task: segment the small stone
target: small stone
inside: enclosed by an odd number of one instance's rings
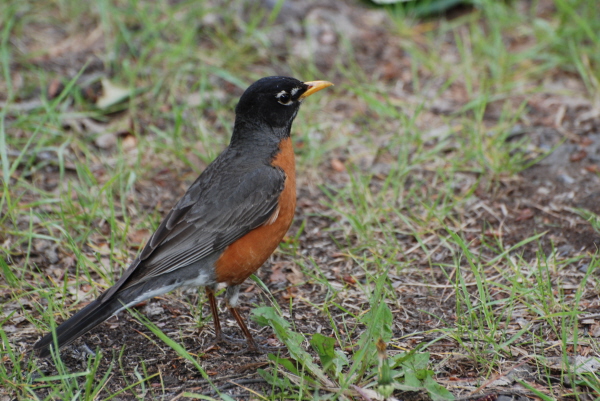
[[[58,255],[55,248],[50,248],[45,250],[44,255],[50,263],[51,264],[56,264],[59,260]]]
[[[541,195],[548,195],[550,193],[550,189],[549,189],[546,187],[540,187],[537,189],[537,193]]]
[[[573,247],[571,245],[567,244],[560,246],[557,250],[557,254],[561,256],[565,256],[572,252],[573,251]]]
[[[562,174],[558,176],[558,180],[567,185],[569,185],[573,184],[576,180],[568,175],[566,174]]]
[[[102,149],[109,149],[115,146],[117,142],[117,138],[115,134],[111,133],[106,133],[97,137],[95,141],[96,146],[97,146]]]
[[[589,263],[586,263],[584,264],[578,268],[579,271],[585,273],[589,270]]]
[[[160,315],[164,313],[164,309],[159,305],[155,303],[148,303],[144,308],[144,314],[149,317]]]

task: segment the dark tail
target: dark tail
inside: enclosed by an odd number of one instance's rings
[[[95,300],[56,328],[56,336],[59,349],[71,343],[81,336],[106,320],[123,307],[122,300],[118,297],[113,297],[113,299],[102,302],[102,298]],[[40,357],[44,358],[50,356],[50,346],[54,346],[54,333],[51,332],[46,335],[35,344],[34,348],[38,353]]]

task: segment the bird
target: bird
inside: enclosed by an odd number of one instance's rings
[[[292,223],[296,204],[296,182],[295,159],[291,136],[291,127],[303,101],[309,96],[334,84],[327,81],[301,81],[292,77],[272,76],[259,79],[245,90],[235,108],[235,121],[230,142],[223,152],[210,163],[161,222],[140,253],[115,284],[82,309],[39,340],[33,347],[40,358],[51,356],[51,347],[61,349],[117,313],[146,300],[179,288],[204,287],[212,315],[216,342],[224,342],[215,295],[218,285],[224,283],[226,304],[246,339],[248,351],[259,351],[258,347],[238,310],[240,285],[261,267],[281,242]]]

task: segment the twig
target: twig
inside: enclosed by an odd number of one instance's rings
[[[578,317],[578,319],[579,321],[587,319],[595,319],[600,318],[600,313],[595,313],[597,314],[594,314],[583,316]]]
[[[267,383],[266,380],[262,379],[242,379],[244,380],[234,381],[230,381],[222,386],[218,387],[217,390],[220,391],[226,390],[240,385],[249,384],[263,383]],[[207,395],[214,395],[217,391],[213,390],[212,392]]]
[[[0,108],[9,112],[24,112],[33,110],[43,106],[42,100],[37,99],[33,99],[35,100],[31,100],[18,103],[14,103],[0,102]]]
[[[514,366],[506,372],[496,375],[488,380],[484,383],[477,389],[473,391],[470,395],[473,395],[474,393],[482,391],[484,389],[492,383],[500,378],[505,376],[517,368],[522,366],[530,360],[531,358],[527,357],[521,362]]]

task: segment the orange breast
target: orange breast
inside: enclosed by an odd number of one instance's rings
[[[226,248],[216,263],[216,278],[218,282],[224,282],[230,285],[240,284],[258,269],[275,250],[288,230],[293,220],[296,202],[295,160],[291,138],[281,140],[279,147],[280,151],[276,156],[272,164],[281,168],[286,174],[285,187],[279,198],[278,207],[269,220],[263,225],[253,230]]]

